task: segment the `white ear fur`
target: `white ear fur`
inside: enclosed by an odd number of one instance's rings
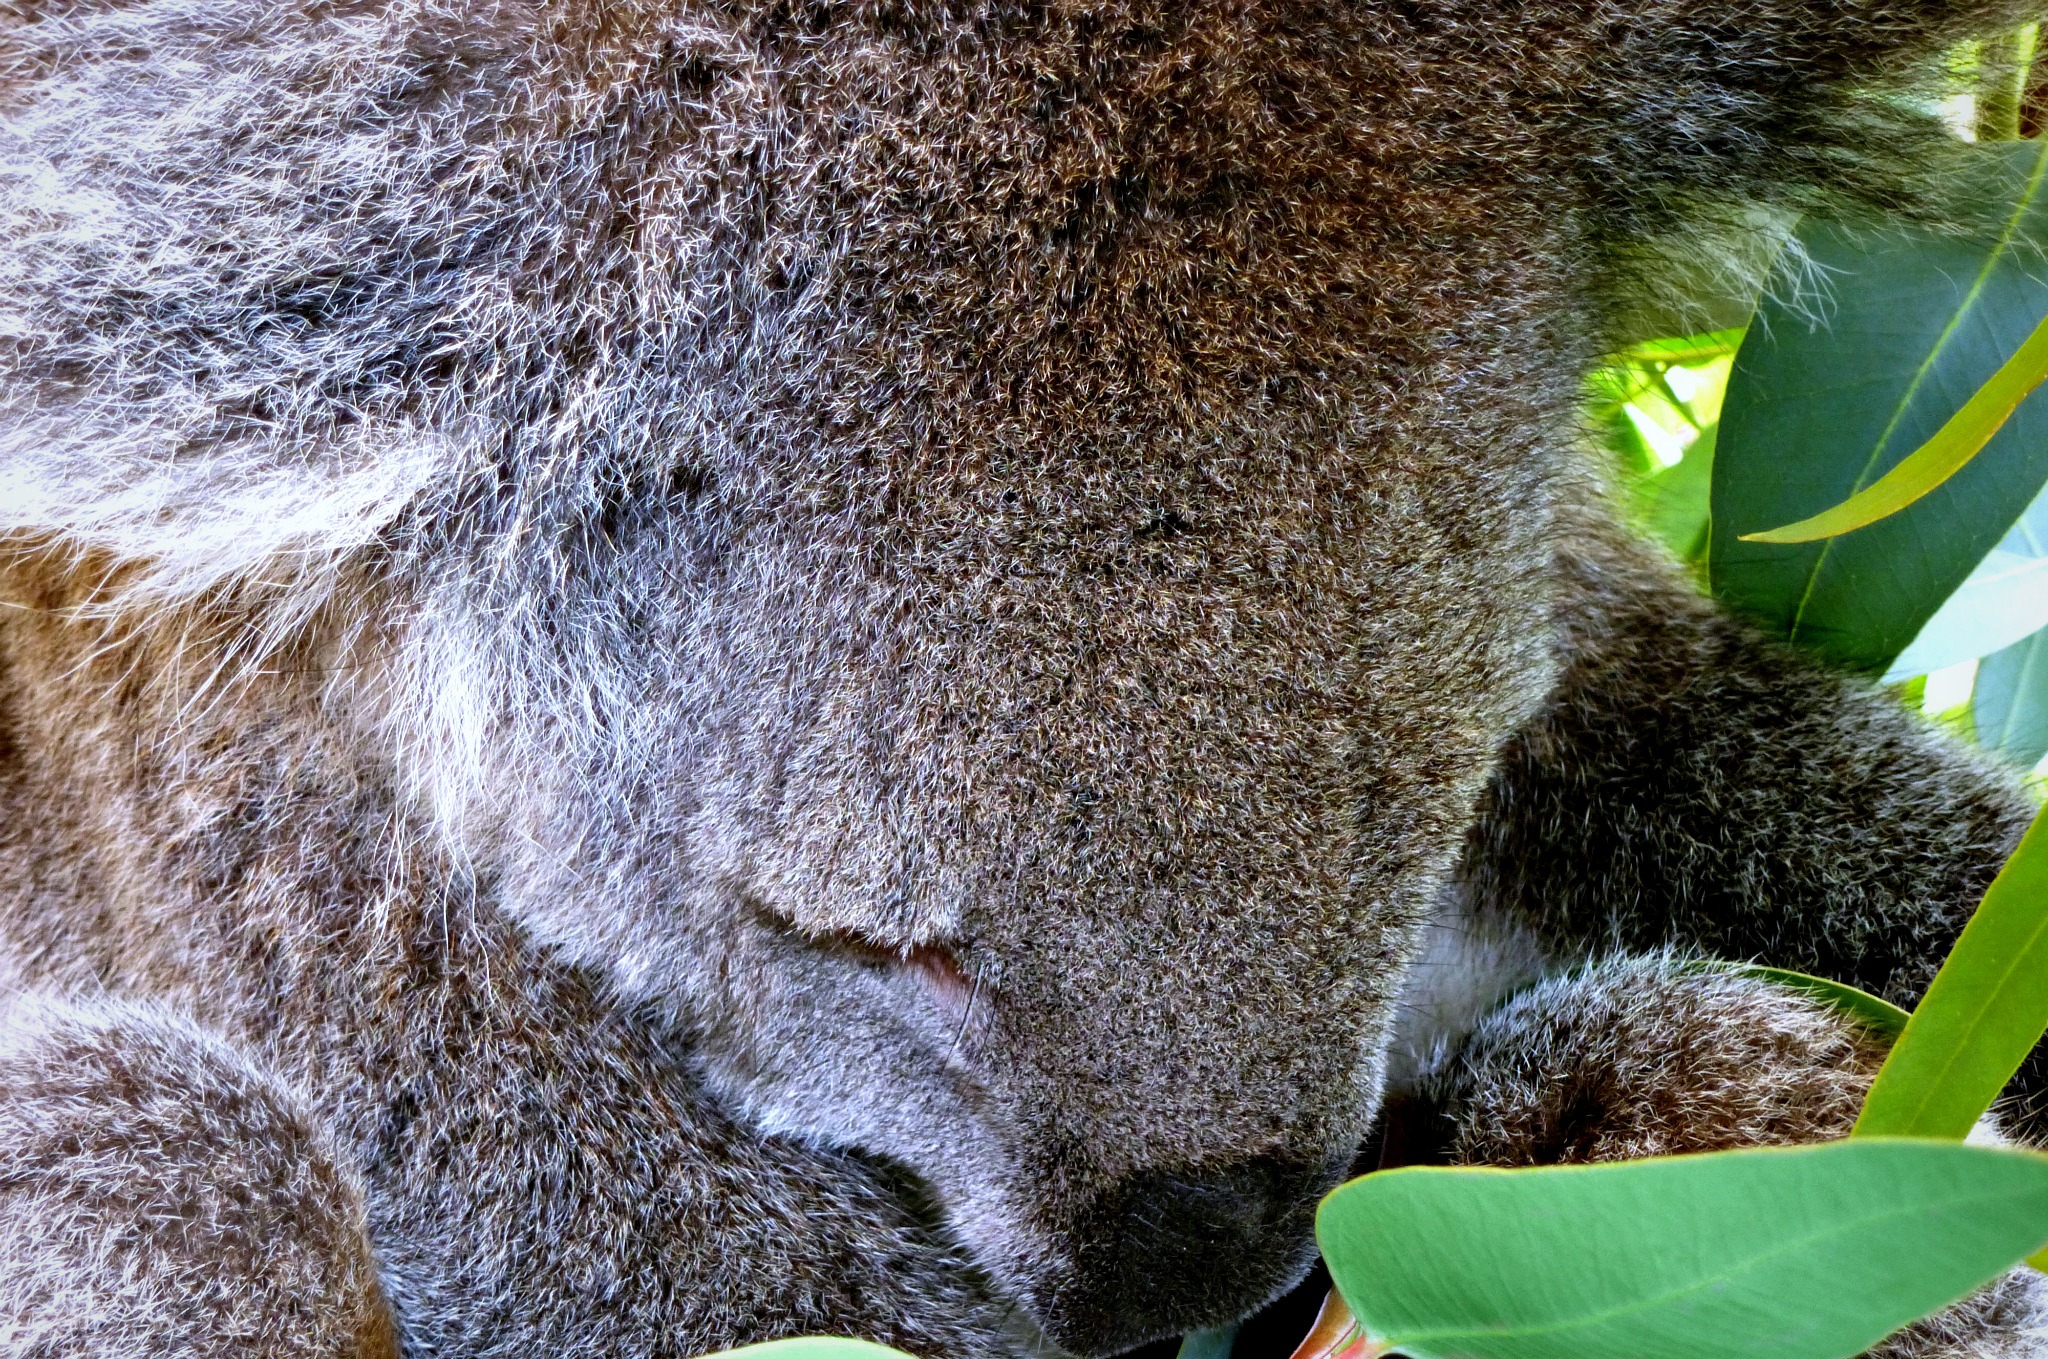
[[[164,0],[146,5],[63,6],[5,35],[22,81],[0,116],[0,253],[0,533],[17,532],[121,561],[122,601],[175,601],[244,578],[303,594],[461,467],[466,434],[356,393],[315,401],[305,394],[362,360],[344,344],[270,333],[251,300],[359,257],[385,228],[328,232],[304,210],[307,195],[373,202],[406,156],[403,148],[354,129],[362,82],[318,78],[394,41],[404,22],[338,22],[298,0],[229,5]],[[221,132],[266,126],[315,128],[304,145],[232,153]],[[187,345],[162,318],[195,317]]]
[[[200,192],[180,217],[160,204],[117,130],[143,114],[74,91],[50,97],[66,116],[33,109],[0,125],[0,237],[11,249],[11,267],[0,268],[0,352],[24,356],[27,372],[8,381],[0,418],[0,532],[23,531],[138,568],[122,574],[130,598],[177,599],[259,571],[282,583],[330,563],[372,540],[459,458],[458,440],[412,420],[359,413],[351,424],[302,420],[287,399],[284,417],[267,426],[223,420],[223,413],[267,391],[288,391],[301,355],[269,360],[254,352],[134,353],[138,338],[90,319],[103,298],[119,290],[164,305],[204,308],[220,299],[221,280],[197,261],[190,244],[213,231],[242,241],[244,270],[288,276],[296,265],[288,223],[206,219],[214,200]],[[74,150],[83,164],[68,169],[37,148],[38,134]],[[52,367],[94,375],[82,384],[35,375]],[[38,118],[58,125],[36,133]],[[231,314],[215,324],[232,331]]]
[[[225,582],[263,572],[286,579],[328,564],[372,542],[459,460],[451,439],[415,429],[356,432],[348,447],[327,449],[310,458],[297,449],[287,458],[265,440],[201,452],[170,453],[175,434],[148,428],[99,430],[45,415],[0,426],[0,531],[28,531],[79,549],[103,553],[138,567],[126,589],[159,601],[187,598]]]

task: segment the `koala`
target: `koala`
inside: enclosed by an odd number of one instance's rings
[[[1484,1018],[1456,1048],[1446,1044],[1420,1082],[1444,1158],[1456,1164],[1517,1166],[1585,1162],[1825,1140],[1849,1133],[1886,1048],[1810,1000],[1785,998],[1763,983],[1704,970],[1684,959],[1654,955],[1615,958],[1537,982]],[[1871,1359],[1916,1359],[1953,1355],[2036,1355],[2048,1350],[2041,1323],[2048,1310],[2048,1277],[2018,1269],[1957,1306],[1899,1331],[1871,1352]],[[1973,1137],[1997,1140],[1999,1127],[1988,1119]]]
[[[2020,787],[1864,682],[1823,670],[1724,614],[1622,525],[1576,433],[1576,384],[1672,258],[1805,207],[1926,213],[1949,146],[1918,103],[1945,47],[2029,17],[2007,0],[1179,0],[0,0],[0,1354],[27,1356],[682,1356],[806,1332],[864,1336],[930,1359],[1106,1355],[1256,1311],[1311,1268],[1315,1202],[1353,1169],[1391,1095],[1433,1108],[1451,1154],[1510,1162],[1835,1135],[1872,1065],[1868,1042],[1796,994],[1687,972],[1674,958],[1764,959],[1913,999],[2030,817]],[[2022,1274],[1912,1334],[1915,1356],[2033,1355],[2040,1293]],[[1569,1111],[1518,1097],[1548,1064],[1580,1073]],[[2021,1075],[2008,1131],[2025,1136],[2039,1064]]]

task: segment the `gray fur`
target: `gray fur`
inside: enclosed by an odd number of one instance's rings
[[[1668,954],[1613,958],[1537,984],[1490,1014],[1462,1047],[1441,1053],[1419,1079],[1441,1119],[1448,1159],[1457,1164],[1525,1165],[1588,1162],[1829,1140],[1847,1135],[1885,1053],[1885,1042],[1808,998],[1792,996],[1767,983],[1703,969],[1693,960]],[[1955,1306],[1898,1332],[1870,1353],[1872,1359],[2037,1359],[2048,1351],[2048,1279],[2023,1267]],[[2000,1140],[1988,1119],[1972,1140]]]
[[[329,1142],[320,1118],[241,1055],[177,1019],[117,1005],[82,1011],[62,1005],[16,1004],[0,1063],[0,1256],[8,1262],[0,1350],[18,1355],[93,1355],[103,1359],[211,1359],[258,1354],[284,1359],[397,1359],[396,1340],[366,1238],[362,1186]]]
[[[1574,386],[1649,235],[1671,241],[1701,204],[1912,203],[1930,125],[1862,87],[1912,88],[1939,47],[2018,13],[1996,2],[1763,0],[1728,6],[959,4],[906,0],[263,0],[14,0],[0,7],[0,882],[7,963],[38,995],[110,997],[212,1035],[188,1067],[198,1109],[225,1073],[313,1121],[303,1153],[331,1184],[359,1184],[367,1244],[408,1355],[682,1354],[808,1330],[864,1334],[923,1354],[1098,1353],[1242,1314],[1300,1277],[1315,1196],[1344,1172],[1376,1113],[1409,959],[1444,901],[1567,958],[1660,927],[1794,961],[1869,921],[1863,963],[1920,978],[2027,813],[2017,790],[1877,697],[1774,652],[1629,553],[1574,464]],[[1596,839],[1663,728],[1672,674],[1709,674],[1689,739],[1724,756],[1773,738],[1749,692],[1796,712],[1810,755],[1690,763],[1621,869]],[[280,1174],[268,1114],[207,1124],[221,1176]],[[285,1273],[335,1242],[333,1198],[309,1201]],[[0,1313],[25,1308],[47,1256],[0,1267]],[[183,1307],[176,1255],[135,1295]],[[143,1184],[178,1153],[145,1137],[131,1155]],[[86,1251],[67,1288],[123,1289]],[[160,1041],[114,1025],[94,1061]],[[1734,926],[1783,908],[1770,937]]]
[[[1763,642],[1702,600],[1660,582],[1642,550],[1589,531],[1564,557],[1577,603],[1564,617],[1575,659],[1542,714],[1509,745],[1473,839],[1464,877],[1472,911],[1517,921],[1556,951],[1572,940],[1632,951],[1674,945],[1726,958],[1755,958],[1852,983],[1911,1006],[2025,825],[2007,776],[1921,725],[1904,723],[1886,695],[1828,674],[1809,660]],[[2041,1083],[2038,1052],[2014,1092],[2030,1103]],[[2033,1131],[2036,1115],[2021,1106],[2016,1126]]]

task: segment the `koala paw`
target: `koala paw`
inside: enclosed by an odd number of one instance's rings
[[[1885,1044],[1819,1002],[1768,982],[1698,967],[1666,955],[1614,959],[1539,983],[1500,1006],[1460,1048],[1437,1053],[1418,1081],[1418,1094],[1439,1120],[1440,1140],[1453,1164],[1524,1165],[1593,1162],[1739,1147],[1821,1141],[1847,1135],[1885,1053]],[[1942,1313],[1903,1329],[1869,1352],[1872,1359],[2048,1359],[2048,1278],[2019,1268]]]
[[[1666,955],[1615,959],[1537,984],[1512,998],[1481,1023],[1461,1049],[1438,1054],[1421,1079],[1422,1095],[1449,1120],[1451,1160],[1461,1164],[1522,1165],[1584,1162],[1829,1139],[1848,1133],[1886,1046],[1812,999],[1755,979],[1698,968]]]
[[[364,1231],[361,1191],[290,1090],[224,1043],[170,1016],[134,1007],[23,1002],[0,1019],[0,1356],[93,1355],[101,1359],[248,1359],[396,1359],[400,1348]]]

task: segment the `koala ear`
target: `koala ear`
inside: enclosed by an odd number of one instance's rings
[[[0,429],[0,533],[18,534],[115,560],[125,566],[123,594],[159,602],[189,597],[256,573],[278,582],[313,573],[376,541],[457,466],[456,440],[421,429],[357,427],[322,447],[284,449],[280,439],[257,437],[203,446],[173,427],[40,412]]]

